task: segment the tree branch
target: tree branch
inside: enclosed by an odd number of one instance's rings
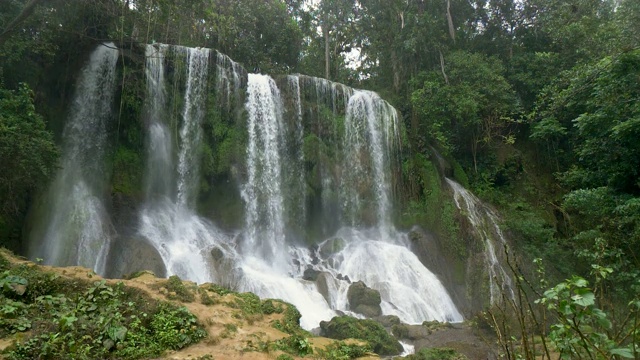
[[[32,14],[36,6],[47,0],[30,0],[24,7],[18,16],[12,20],[0,34],[0,45],[4,44],[4,43],[9,37],[11,32],[17,27]]]

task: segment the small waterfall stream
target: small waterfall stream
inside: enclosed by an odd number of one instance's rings
[[[38,207],[35,223],[29,237],[29,247],[28,254],[30,258],[42,258],[46,264],[65,265],[78,265],[93,269],[97,273],[104,274],[109,247],[115,232],[104,203],[108,183],[105,174],[109,171],[105,166],[105,155],[109,146],[108,137],[108,124],[112,119],[112,110],[116,81],[116,68],[119,52],[112,42],[98,46],[91,55],[88,63],[81,71],[63,134],[61,166]]]
[[[490,303],[494,304],[500,301],[502,294],[508,294],[513,300],[514,296],[512,280],[501,264],[499,252],[506,244],[506,240],[503,233],[498,224],[498,220],[497,216],[493,211],[482,204],[481,200],[474,195],[458,183],[452,180],[447,178],[446,181],[454,193],[454,201],[458,209],[462,211],[467,217],[473,226],[474,230],[484,243],[485,249],[485,259],[489,277]]]

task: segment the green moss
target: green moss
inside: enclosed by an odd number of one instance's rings
[[[116,151],[113,158],[113,169],[112,192],[130,196],[134,196],[141,193],[142,185],[142,175],[144,171],[142,163],[141,155],[137,152],[121,145]]]
[[[256,295],[252,293],[237,293],[233,302],[229,304],[231,306],[240,310],[244,316],[251,315],[262,314],[262,304],[260,298]]]
[[[275,320],[272,322],[272,326],[277,329],[283,332],[291,335],[302,334],[310,335],[307,331],[303,330],[300,326],[300,322],[301,314],[294,305],[282,302],[286,306],[282,320]]]
[[[262,313],[266,315],[277,313],[279,314],[284,312],[285,311],[285,307],[280,301],[269,299],[265,299],[267,300],[262,301],[261,305]]]
[[[277,360],[294,360],[294,358],[287,354],[283,354],[279,355],[276,359]]]
[[[367,341],[374,352],[380,355],[393,355],[400,354],[403,349],[402,345],[391,335],[386,331],[382,325],[375,321],[370,319],[358,319],[347,316],[338,316],[333,318],[330,322],[321,322],[320,326],[322,330],[322,334],[327,337],[340,340],[349,339],[349,338]]]
[[[457,182],[459,183],[466,188],[470,188],[470,185],[468,177],[466,173],[460,164],[454,159],[453,159],[449,162],[452,164],[453,170],[453,179]]]
[[[231,294],[235,293],[235,292],[225,287],[221,286],[217,284],[207,284],[204,288],[207,290],[217,294],[221,296],[223,296],[227,294]]]
[[[217,300],[210,296],[207,290],[203,288],[199,288],[198,291],[200,295],[200,300],[203,305],[208,305],[206,306],[218,304],[217,303],[219,302]]]
[[[406,176],[414,178],[419,184],[420,193],[418,197],[408,202],[403,210],[400,222],[403,226],[408,227],[418,224],[436,233],[442,241],[440,242],[443,251],[447,257],[457,262],[465,261],[467,254],[467,246],[461,232],[458,216],[458,210],[449,191],[446,191],[446,185],[443,181],[434,163],[422,155],[418,154],[403,163],[403,171]]]
[[[189,289],[185,285],[179,277],[175,275],[168,277],[168,280],[164,284],[164,285],[169,293],[167,296],[170,299],[179,300],[185,302],[191,302],[195,301],[195,296],[193,292]]]

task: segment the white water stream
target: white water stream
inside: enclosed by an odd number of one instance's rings
[[[89,268],[100,274],[104,274],[109,247],[114,233],[110,218],[104,203],[108,181],[105,157],[108,146],[108,127],[112,117],[112,104],[116,81],[116,64],[119,52],[112,42],[98,46],[91,55],[88,64],[82,69],[64,130],[63,137],[61,166],[38,207],[35,223],[29,237],[29,247],[28,254],[31,259],[42,258],[45,263],[59,266],[78,265]]]
[[[473,226],[474,231],[480,238],[484,242],[486,267],[488,270],[488,279],[490,294],[490,303],[494,304],[500,301],[502,294],[508,294],[513,300],[514,296],[512,280],[503,267],[499,258],[501,249],[506,245],[506,240],[503,233],[498,224],[498,219],[494,212],[488,208],[474,195],[458,183],[452,180],[447,178],[446,182],[450,186],[454,193],[454,200],[457,208],[465,214]]]

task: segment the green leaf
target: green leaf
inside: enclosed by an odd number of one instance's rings
[[[128,331],[126,327],[122,326],[114,326],[109,328],[108,332],[109,338],[113,340],[114,341],[124,341],[125,338]]]
[[[585,307],[590,306],[595,304],[595,297],[593,293],[589,291],[585,291],[572,296],[571,299],[572,299],[574,304],[579,305]]]
[[[629,348],[617,348],[615,349],[611,349],[609,352],[613,355],[617,355],[622,357],[625,358],[633,359],[634,357],[633,351]]]

